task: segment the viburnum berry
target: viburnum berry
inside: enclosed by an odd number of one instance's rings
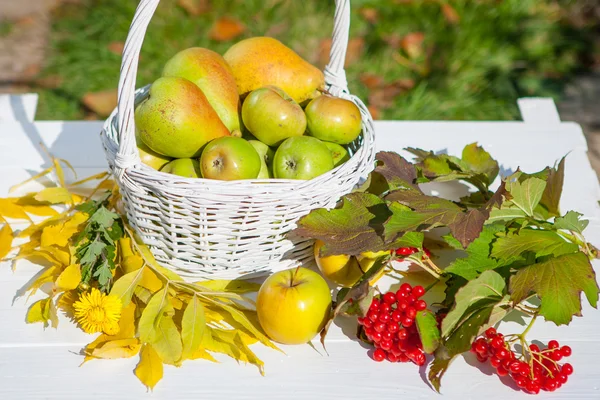
[[[396,255],[403,256],[407,256],[412,254],[412,252],[411,248],[407,247],[402,247],[397,249],[396,250]]]
[[[569,381],[568,376],[573,373],[573,367],[568,363],[561,365],[557,363],[562,359],[570,356],[573,350],[568,346],[562,346],[555,340],[548,341],[547,349],[541,351],[539,346],[531,344],[518,356],[511,348],[511,344],[516,340],[505,341],[504,336],[493,328],[489,328],[482,336],[473,341],[471,351],[481,363],[489,361],[499,376],[510,376],[516,385],[530,394],[537,394],[542,390],[551,392],[556,390]]]
[[[383,361],[386,357],[386,354],[384,350],[378,348],[378,349],[375,350],[373,354],[373,359],[378,362],[379,362]]]

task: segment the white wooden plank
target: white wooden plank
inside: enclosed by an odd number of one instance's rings
[[[32,122],[34,119],[38,101],[38,94],[34,93],[28,94],[0,94],[0,123],[10,121],[18,121],[22,123]]]
[[[548,124],[553,124],[560,123],[560,117],[556,106],[552,98],[522,98],[518,100],[518,105],[523,121],[527,123]]]

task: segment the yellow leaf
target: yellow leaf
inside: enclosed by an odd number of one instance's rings
[[[199,359],[205,359],[214,362],[218,362],[213,356],[204,349],[202,348],[198,348],[195,352],[188,357],[188,359],[192,360]]]
[[[224,320],[225,320],[226,316],[224,312],[221,311],[223,310],[216,309],[212,307],[205,307],[205,317],[208,322],[213,323],[218,323]]]
[[[98,180],[103,179],[108,176],[108,172],[105,171],[88,177],[70,184],[71,187],[81,185],[93,180]]]
[[[24,212],[21,206],[14,203],[13,199],[9,198],[0,198],[0,216],[7,218],[19,219],[23,219],[31,221],[30,217]]]
[[[8,223],[5,223],[0,232],[0,260],[7,256],[10,251],[12,247],[13,233],[12,229]]]
[[[34,196],[35,199],[42,202],[47,202],[53,204],[63,204],[72,203],[73,199],[71,193],[66,189],[62,187],[50,187],[42,190]]]
[[[50,167],[22,182],[16,185],[12,186],[9,190],[9,192],[14,192],[17,188],[21,187],[26,184],[50,173],[53,169],[53,167]]]
[[[257,292],[260,288],[261,285],[257,283],[239,279],[240,280],[212,280],[200,282],[195,282],[196,285],[212,290],[217,291],[222,291],[226,292],[239,293],[241,294],[251,292]]]
[[[52,161],[53,161],[53,165],[61,187],[65,187],[66,186],[65,181],[64,172],[60,163],[59,159],[53,158]]]
[[[142,383],[147,387],[152,390],[155,386],[163,377],[163,365],[157,353],[151,345],[145,343],[140,353],[140,362],[136,365],[135,374]]]
[[[153,295],[144,310],[138,322],[138,329],[140,340],[146,343],[152,343],[156,336],[156,332],[161,319],[162,319],[165,308],[172,307],[167,298],[167,289],[162,289]]]
[[[44,227],[42,232],[41,241],[41,247],[48,247],[56,245],[61,247],[65,247],[72,236],[79,231],[79,225],[85,222],[88,218],[87,214],[81,212],[77,212],[66,221],[56,224]]]
[[[47,298],[45,299],[39,300],[32,304],[29,309],[26,316],[26,322],[29,323],[43,322],[46,326],[48,318],[45,314],[45,310],[47,309],[47,303],[52,299]]]
[[[150,268],[145,268],[141,279],[139,285],[147,289],[153,293],[158,291],[163,287],[163,283]]]
[[[180,361],[182,353],[182,342],[180,333],[175,323],[171,317],[163,316],[160,321],[156,330],[156,334],[154,339],[151,343],[158,354],[164,363],[175,365],[176,363]]]
[[[139,353],[141,345],[137,338],[129,338],[125,339],[120,339],[108,341],[91,351],[91,356],[95,358],[110,359],[129,358]]]
[[[135,289],[134,293],[139,300],[145,304],[148,304],[153,294],[151,291],[138,285]]]
[[[264,362],[258,358],[244,342],[238,332],[235,333],[234,343],[243,354],[242,360],[250,363],[257,366],[262,376],[264,376]]]
[[[183,314],[181,325],[182,325],[181,337],[183,345],[182,359],[188,358],[199,348],[206,326],[206,322],[203,305],[197,297],[198,296],[193,296],[186,308]]]
[[[184,281],[181,277],[175,273],[163,267],[157,262],[147,246],[137,238],[136,242],[140,253],[143,259],[154,269],[160,274],[164,275],[164,276],[173,281]]]
[[[71,256],[70,252],[65,251],[55,246],[50,246],[52,247],[44,247],[40,248],[40,251],[43,251],[49,253],[56,261],[58,263],[62,265],[70,265]]]
[[[46,227],[51,225],[56,222],[62,220],[66,212],[56,216],[48,218],[38,224],[32,224],[25,229],[20,232],[17,237],[22,238],[28,237],[32,236],[41,231]]]
[[[30,292],[30,296],[35,294],[40,287],[46,283],[54,282],[57,276],[60,274],[61,270],[58,266],[52,266],[44,269],[34,276],[33,281],[27,288]]]
[[[51,326],[56,329],[58,326],[59,321],[58,320],[58,316],[56,306],[52,300],[51,298],[50,298],[47,304],[48,308],[48,318],[49,318],[51,322]]]
[[[140,256],[136,255],[132,255],[124,257],[121,258],[121,262],[120,264],[122,268],[124,273],[129,273],[139,269],[144,265],[144,261],[143,260]]]
[[[25,212],[38,216],[47,216],[49,217],[58,215],[59,213],[51,207],[46,205],[23,205],[22,207]]]
[[[81,270],[79,264],[72,264],[65,268],[58,277],[55,282],[55,286],[62,291],[66,291],[76,289],[79,285],[81,281]]]
[[[124,275],[115,282],[111,290],[110,294],[120,298],[122,303],[123,307],[127,306],[130,302],[136,287],[144,272],[145,268],[139,270],[128,273]]]

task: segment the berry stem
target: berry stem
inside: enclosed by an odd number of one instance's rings
[[[533,326],[534,322],[535,323],[537,316],[537,314],[535,314],[526,328],[519,336],[524,340],[527,334]]]

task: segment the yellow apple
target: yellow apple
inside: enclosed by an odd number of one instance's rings
[[[331,310],[331,297],[330,290],[326,282],[317,272],[304,268],[298,268],[277,272],[266,279],[258,293],[256,307],[259,321],[264,331],[272,340],[284,344],[303,344],[313,339],[315,335],[321,331],[329,317]]]
[[[322,274],[328,279],[341,286],[348,287],[352,287],[374,264],[376,259],[381,256],[389,254],[389,251],[369,252],[364,252],[357,256],[342,255],[320,256],[320,250],[324,244],[321,240],[316,240],[314,247],[314,252],[315,260]],[[377,280],[385,273],[383,268],[373,280]]]

